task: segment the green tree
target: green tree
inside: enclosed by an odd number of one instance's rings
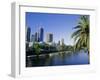
[[[37,43],[36,42],[33,46],[36,54],[38,57],[41,51],[40,45]]]
[[[87,50],[89,54],[89,17],[85,15],[83,16],[81,16],[79,22],[77,26],[73,28],[76,30],[72,35],[72,38],[74,38],[75,45],[74,46],[74,50],[77,51],[78,51],[82,49]]]

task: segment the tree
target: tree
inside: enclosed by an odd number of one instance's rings
[[[72,38],[74,38],[75,45],[74,46],[74,50],[77,51],[78,51],[82,49],[87,50],[89,54],[89,17],[85,15],[83,16],[81,16],[78,24],[76,27],[73,28],[77,30],[72,34]]]
[[[41,51],[40,45],[37,43],[36,42],[33,46],[36,54],[38,57]]]

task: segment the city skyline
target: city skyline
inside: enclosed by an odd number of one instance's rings
[[[73,32],[73,26],[74,28],[76,24],[77,26],[78,20],[79,22],[80,15],[72,14],[58,14],[44,13],[38,13],[26,12],[26,26],[31,28],[31,35],[38,31],[38,29],[42,27],[44,30],[44,40],[46,43],[46,34],[48,33],[52,33],[53,35],[53,41],[57,43],[60,41],[62,40],[60,39],[64,39],[64,43],[68,45],[73,45],[73,40],[71,39],[71,35]]]
[[[44,41],[44,33],[45,35],[44,30],[42,27],[38,29],[39,30],[33,33],[35,34],[31,34],[31,29],[32,28],[28,27],[26,29],[26,41],[31,42],[53,42],[53,33],[47,33],[46,36],[46,41]]]

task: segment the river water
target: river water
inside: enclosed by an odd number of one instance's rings
[[[78,65],[89,64],[89,57],[88,53],[87,53],[83,51],[79,51],[81,52],[73,53],[69,52],[65,52],[61,53],[62,52],[58,53],[52,53],[44,56],[34,57],[30,57],[26,58],[26,67],[34,67],[49,66],[56,66],[71,65]]]

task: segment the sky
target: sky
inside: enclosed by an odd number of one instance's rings
[[[26,26],[31,28],[31,34],[33,34],[38,31],[38,30],[40,27],[44,28],[44,41],[46,41],[46,34],[48,33],[52,33],[53,35],[53,41],[57,43],[58,43],[59,39],[61,42],[61,39],[64,39],[64,43],[67,45],[73,45],[73,43],[74,43],[72,38],[71,37],[72,33],[76,30],[72,29],[76,26],[77,26],[78,23],[81,15],[77,14],[60,14],[56,13],[58,14],[48,13],[38,13],[30,12],[26,12],[25,17],[26,15]]]

